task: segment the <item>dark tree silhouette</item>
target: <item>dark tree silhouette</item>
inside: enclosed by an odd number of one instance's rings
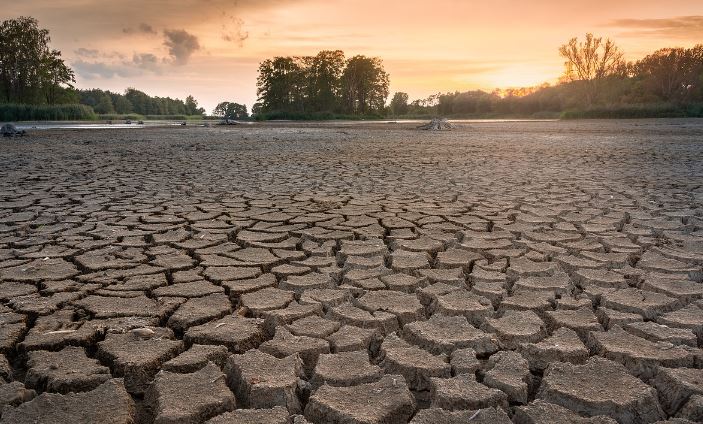
[[[599,82],[605,78],[625,71],[625,64],[622,51],[608,38],[604,43],[602,37],[594,37],[592,33],[587,33],[584,42],[579,42],[577,38],[573,38],[566,44],[559,47],[559,53],[565,60],[565,79],[569,81],[581,81],[585,93],[588,106],[590,106],[598,89]]]

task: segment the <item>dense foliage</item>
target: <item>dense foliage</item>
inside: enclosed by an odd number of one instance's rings
[[[61,58],[61,52],[49,48],[50,39],[48,30],[39,28],[37,20],[30,17],[21,17],[17,19],[4,20],[0,25],[0,102],[5,103],[38,104],[54,104],[63,102],[66,87],[70,87],[75,78],[73,71],[67,67]]]
[[[275,117],[285,117],[344,114],[357,115],[383,114],[388,93],[389,80],[381,59],[358,55],[345,60],[343,51],[320,51],[316,56],[292,57],[277,57],[266,60],[260,64],[257,82],[257,93],[260,101],[252,111],[258,115],[263,114],[270,118]]]
[[[236,120],[247,119],[249,116],[246,105],[241,104],[233,102],[222,102],[217,105],[213,111],[213,116],[219,117],[230,120]]]
[[[168,97],[152,97],[140,91],[133,88],[128,88],[124,94],[115,93],[98,89],[82,90],[77,91],[80,103],[86,105],[90,106],[99,114],[124,114],[153,115],[202,115],[206,112],[203,108],[199,108],[197,102],[192,96],[188,96],[185,101]]]

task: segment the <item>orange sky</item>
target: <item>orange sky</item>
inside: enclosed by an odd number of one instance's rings
[[[327,0],[125,0],[114,2],[91,0],[0,0],[4,17],[35,16],[51,33],[53,47],[60,49],[77,74],[78,87],[85,88],[97,87],[117,91],[133,86],[150,94],[183,98],[192,93],[209,112],[220,101],[236,101],[250,106],[256,100],[256,70],[260,60],[277,55],[307,55],[325,49],[343,49],[347,55],[361,54],[381,56],[391,77],[391,91],[406,91],[413,100],[440,91],[502,88],[554,82],[561,72],[562,62],[557,53],[557,47],[573,36],[581,36],[588,31],[613,38],[632,60],[658,48],[670,46],[689,46],[703,41],[703,1],[699,0],[529,0],[460,1],[456,0],[413,1]]]

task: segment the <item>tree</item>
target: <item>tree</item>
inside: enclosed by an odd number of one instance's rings
[[[5,102],[28,103],[55,103],[62,91],[67,87],[72,88],[71,83],[75,81],[74,74],[64,63],[58,50],[51,50],[48,45],[50,41],[49,32],[45,29],[40,29],[36,19],[29,17],[21,17],[16,19],[5,20],[0,25],[0,99]]]
[[[257,94],[262,106],[262,112],[278,111],[283,112],[303,112],[305,108],[306,75],[305,68],[305,59],[297,57],[277,57],[263,61],[259,67],[259,75],[257,79]]]
[[[252,105],[251,112],[252,116],[258,117],[262,112],[262,104],[259,102],[257,102]]]
[[[185,101],[186,113],[188,115],[203,115],[205,112],[204,108],[202,108],[198,107],[198,103],[197,102],[192,95],[188,95]]]
[[[213,116],[222,117],[224,117],[226,113],[227,107],[229,103],[230,102],[220,102],[213,110]]]
[[[112,103],[116,113],[121,114],[127,114],[132,112],[133,108],[131,103],[125,96],[115,93],[110,93],[112,99]]]
[[[95,112],[99,114],[110,114],[115,113],[115,109],[113,105],[111,97],[106,93],[99,97],[98,103],[94,107]]]
[[[407,114],[409,109],[408,100],[409,102],[409,97],[407,93],[401,92],[396,92],[393,97],[390,103],[390,108],[393,115],[398,116]]]
[[[213,111],[213,115],[227,119],[235,120],[244,119],[249,117],[246,106],[244,105],[232,102],[220,102]]]
[[[313,110],[318,111],[334,111],[338,106],[338,97],[340,89],[341,78],[345,63],[344,51],[338,50],[333,51],[322,51],[308,61],[310,65],[306,71],[308,92],[308,96],[307,100]]]
[[[357,55],[347,60],[345,69],[342,75],[342,92],[344,108],[344,112],[355,114],[379,113],[383,111],[388,94],[389,78],[383,67],[381,59],[376,57],[372,58],[360,55]]]
[[[590,107],[597,92],[599,84],[604,78],[615,75],[622,74],[625,68],[622,51],[608,38],[604,43],[602,37],[594,37],[592,33],[587,33],[584,42],[579,42],[577,38],[573,38],[566,44],[562,45],[559,49],[559,53],[565,60],[565,79],[569,81],[580,81],[584,89],[587,106]]]
[[[703,73],[703,44],[690,49],[676,48],[667,48],[658,50],[634,64],[634,71],[635,77],[641,79],[646,89],[665,101],[684,101],[689,100],[693,93],[699,90],[702,82],[700,77]]]

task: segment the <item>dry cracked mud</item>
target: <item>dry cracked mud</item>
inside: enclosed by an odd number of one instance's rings
[[[189,127],[112,130],[36,130],[26,138],[0,141],[0,423],[346,423],[680,423],[703,422],[703,143],[703,123],[693,120],[560,122],[471,122],[440,134],[414,131],[412,123],[271,123],[222,128]]]

